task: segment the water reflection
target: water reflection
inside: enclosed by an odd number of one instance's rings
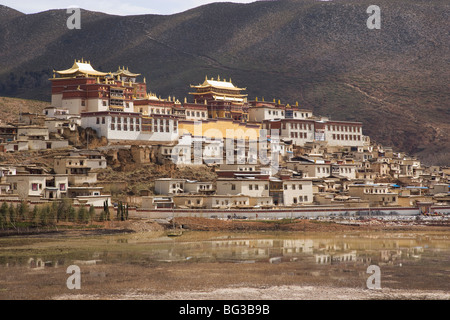
[[[5,266],[24,265],[32,269],[52,268],[70,264],[87,265],[109,263],[139,263],[144,265],[150,263],[190,261],[197,262],[274,262],[298,261],[321,265],[346,264],[394,264],[405,260],[420,261],[426,253],[435,250],[443,250],[448,253],[450,248],[448,239],[444,240],[438,237],[434,240],[433,235],[404,235],[398,234],[381,237],[354,235],[338,236],[329,234],[322,236],[299,236],[294,234],[289,236],[269,235],[239,235],[211,236],[205,239],[205,234],[199,233],[200,239],[196,239],[196,233],[192,232],[188,237],[181,236],[175,239],[163,238],[150,239],[134,235],[113,237],[106,237],[84,247],[73,247],[60,254],[35,255],[17,255],[17,248],[11,248],[11,255],[8,255],[8,248],[4,248],[3,253],[0,257],[0,264]]]

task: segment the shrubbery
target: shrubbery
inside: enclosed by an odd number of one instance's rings
[[[37,205],[31,210],[27,201],[23,201],[15,206],[11,202],[9,205],[4,201],[0,207],[0,229],[17,229],[25,227],[33,227],[54,226],[61,222],[70,222],[82,224],[88,224],[94,221],[111,221],[111,216],[107,200],[104,204],[104,208],[100,214],[96,214],[94,206],[85,206],[73,207],[71,199],[61,199],[60,201],[47,204]],[[126,213],[118,215],[116,219],[123,221],[128,218],[128,206],[126,206]],[[125,208],[122,204],[120,208]]]

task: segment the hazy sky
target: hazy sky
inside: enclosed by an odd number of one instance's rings
[[[60,0],[0,0],[0,4],[10,7],[24,13],[34,13],[44,11],[51,9],[62,9],[75,6],[88,10],[102,12],[110,14],[123,15],[150,14],[171,14],[180,12],[202,5],[214,2],[223,2],[246,3],[254,2],[256,0],[236,0],[232,1],[218,0],[132,0]]]

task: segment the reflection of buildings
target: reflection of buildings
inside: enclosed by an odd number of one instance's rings
[[[315,255],[316,263],[321,264],[332,264],[350,262],[361,262],[361,260],[358,260],[356,250],[353,250],[353,251],[345,253],[331,254],[317,254]]]
[[[161,249],[153,253],[160,259],[183,260],[187,258],[206,259],[210,259],[218,261],[239,260],[265,260],[274,257],[300,257],[311,258],[311,262],[330,265],[344,263],[360,264],[377,263],[390,263],[403,257],[411,258],[420,258],[420,253],[423,247],[407,247],[400,249],[399,243],[395,242],[390,244],[384,243],[375,249],[363,242],[353,241],[345,242],[328,239],[225,239],[210,241],[181,243],[170,248]]]
[[[29,258],[27,262],[27,265],[29,268],[38,270],[43,269],[47,267],[58,267],[60,263],[61,262],[57,260],[53,261],[45,261],[41,258]]]

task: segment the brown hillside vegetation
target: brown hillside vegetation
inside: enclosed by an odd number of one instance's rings
[[[24,99],[12,98],[4,97],[0,97],[0,123],[5,124],[9,122],[14,122],[18,120],[20,112],[24,112],[35,113],[41,114],[43,109],[49,105],[49,103],[41,101]]]

